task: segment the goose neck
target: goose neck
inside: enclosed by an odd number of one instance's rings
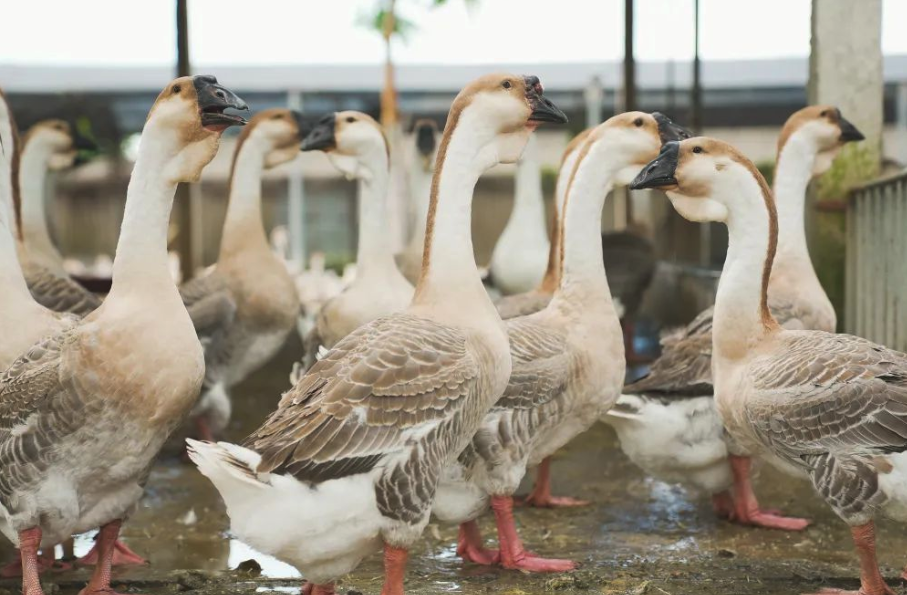
[[[50,237],[45,210],[45,186],[48,173],[48,162],[52,153],[51,148],[40,142],[32,141],[26,145],[21,155],[20,168],[20,189],[22,196],[22,237],[30,256],[40,257],[51,262],[41,264],[62,263],[62,258]]]
[[[808,139],[794,134],[779,153],[775,178],[775,192],[779,229],[777,267],[783,267],[790,263],[804,262],[809,263],[809,256],[805,232],[805,206],[807,189],[811,179],[817,151],[815,144]]]
[[[246,138],[239,147],[232,167],[228,206],[221,245],[220,258],[225,258],[251,248],[270,250],[263,222],[261,188],[265,160],[269,147],[266,142],[253,134]]]
[[[375,271],[380,272],[389,270],[395,266],[388,225],[387,200],[389,174],[387,155],[382,146],[382,150],[361,160],[363,174],[358,181],[358,228],[357,271],[362,274],[370,274]]]

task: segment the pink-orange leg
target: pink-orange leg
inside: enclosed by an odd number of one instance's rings
[[[535,485],[532,492],[520,503],[527,506],[546,508],[574,507],[587,506],[591,502],[568,497],[556,497],[551,495],[551,473],[550,468],[551,462],[551,458],[547,456],[538,467]]]
[[[525,549],[517,532],[513,516],[513,499],[509,496],[493,496],[491,503],[495,516],[498,532],[500,551],[500,563],[504,568],[523,570],[531,572],[563,572],[575,569],[576,564],[570,560],[556,559],[547,559],[535,556]]]
[[[137,565],[143,565],[149,563],[137,554],[121,541],[116,540],[113,546],[113,552],[111,562],[112,566]],[[97,565],[99,557],[99,550],[100,534],[92,547],[86,555],[78,559],[77,563],[81,565]]]
[[[48,571],[60,572],[71,569],[72,565],[64,561],[57,561],[55,557],[55,548],[49,547],[44,549],[39,553],[38,560],[38,571],[42,574]],[[0,569],[0,577],[5,578],[12,578],[22,576],[22,572],[21,553],[16,559]]]
[[[302,595],[336,595],[335,590],[334,583],[320,584],[314,584],[310,582],[305,582],[302,588]]]
[[[93,574],[88,584],[80,591],[79,595],[119,595],[112,590],[110,585],[112,564],[122,520],[118,519],[101,526],[97,541],[98,560]]]
[[[801,531],[810,525],[810,520],[783,516],[776,511],[769,511],[760,509],[758,501],[753,491],[750,474],[751,468],[751,458],[731,455],[730,460],[734,482],[734,513],[731,520],[740,524],[791,531]]]
[[[500,553],[496,550],[491,550],[484,547],[484,541],[477,523],[473,520],[460,525],[457,546],[457,553],[463,560],[482,565],[496,565],[500,560]]]
[[[860,560],[861,576],[861,587],[859,591],[849,591],[838,589],[823,589],[811,595],[895,595],[894,591],[886,584],[880,572],[876,556],[874,523],[871,521],[866,524],[851,528],[852,537]]]
[[[195,418],[196,431],[199,439],[203,441],[211,442],[215,442],[215,437],[208,420],[206,416],[203,413]]]
[[[38,550],[42,537],[42,533],[40,527],[36,527],[19,532],[19,542],[23,583],[23,595],[43,595],[39,577],[39,569]]]
[[[384,548],[384,560],[385,578],[381,593],[381,595],[404,595],[404,580],[408,558],[408,549],[397,548],[385,543]]]

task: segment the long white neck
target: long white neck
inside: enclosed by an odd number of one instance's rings
[[[367,152],[358,156],[360,167],[364,174],[359,180],[359,209],[357,267],[357,275],[381,274],[396,267],[391,240],[391,235],[388,230],[388,195],[389,163],[385,146],[376,146]]]
[[[45,183],[48,172],[48,162],[53,152],[51,147],[36,140],[25,144],[20,163],[20,185],[22,197],[22,224],[23,240],[29,256],[38,260],[43,265],[62,271],[62,257],[50,237],[45,208]]]
[[[541,186],[541,170],[534,149],[534,141],[530,140],[527,149],[518,165],[515,180],[515,197],[513,210],[506,227],[517,231],[520,236],[535,239],[544,243],[547,239],[547,231],[545,227],[545,210]]]
[[[576,166],[568,187],[563,214],[563,248],[561,282],[554,299],[572,301],[592,298],[611,304],[611,296],[606,277],[601,246],[601,223],[602,211],[607,195],[611,191],[616,173],[621,169],[623,161],[621,147],[611,141],[605,136],[594,144],[583,159]]]
[[[221,244],[220,257],[224,258],[251,248],[270,250],[264,226],[262,215],[261,181],[265,158],[271,147],[267,141],[258,137],[253,133],[247,137],[238,149],[231,177],[229,201]]]
[[[563,227],[562,222],[564,214],[564,203],[572,173],[580,152],[579,149],[575,149],[564,158],[559,171],[555,189],[553,226],[550,240],[548,265],[544,276],[539,286],[539,290],[546,293],[554,293],[560,284],[562,260],[561,256]]]
[[[807,188],[810,182],[818,149],[809,137],[794,133],[784,146],[778,157],[774,188],[779,221],[778,253],[776,267],[782,268],[788,265],[806,264],[812,270],[807,246],[805,230],[805,204]]]
[[[417,158],[413,164],[410,182],[411,190],[411,203],[413,218],[413,225],[412,234],[409,244],[409,250],[422,250],[425,236],[425,228],[429,205],[432,174],[431,171],[426,171],[419,162],[421,158]]]
[[[766,263],[772,243],[769,212],[758,183],[751,175],[741,175],[726,183],[726,187],[712,191],[728,197],[729,213],[727,221],[729,240],[727,255],[720,279],[715,304],[713,341],[717,355],[725,359],[741,359],[750,347],[768,331],[763,310],[764,275]]]
[[[169,270],[167,250],[168,228],[173,200],[177,184],[168,180],[162,172],[167,170],[167,158],[164,151],[158,151],[154,142],[147,138],[142,141],[127,191],[125,211],[112,272],[112,289],[105,303],[110,303],[126,296],[149,299],[157,292],[177,292],[176,287]]]

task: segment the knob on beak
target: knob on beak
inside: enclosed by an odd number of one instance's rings
[[[309,121],[305,120],[300,112],[294,110],[291,112],[295,121],[297,125],[298,131],[298,138],[302,141],[311,132],[313,125]]]
[[[687,139],[693,136],[689,130],[677,124],[660,112],[653,112],[651,115],[657,122],[660,137],[663,144],[672,141],[678,141]]]
[[[536,122],[544,122],[564,124],[568,122],[567,116],[548,99],[543,96],[543,88],[537,76],[524,76],[524,81],[526,89],[526,96],[532,111],[529,120]]]
[[[234,93],[218,83],[216,77],[209,75],[196,75],[192,80],[196,91],[197,101],[201,116],[202,125],[207,129],[215,131],[221,131],[232,125],[243,125],[248,122],[240,116],[225,113],[226,109],[231,108],[239,110],[249,110],[248,105]]]
[[[840,142],[844,143],[851,142],[855,142],[865,140],[865,136],[851,123],[842,116],[839,119],[839,126],[841,131]]]
[[[301,147],[301,151],[309,151],[313,150],[330,151],[336,147],[335,130],[335,114],[331,113],[321,118],[310,131],[303,141]]]

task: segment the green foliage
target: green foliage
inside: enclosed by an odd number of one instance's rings
[[[391,16],[387,6],[387,0],[378,0],[374,10],[359,14],[357,24],[384,36],[386,20]],[[401,14],[400,9],[396,7],[393,15],[394,25],[392,34],[404,41],[414,32],[418,29],[417,23],[411,19]],[[451,0],[420,0],[414,3],[431,8],[436,8],[449,4]],[[461,0],[467,8],[477,5],[480,0]],[[395,6],[399,7],[401,2],[398,0]]]
[[[774,161],[763,161],[755,164],[758,170],[763,176],[770,188],[772,187],[774,179],[776,164]]]
[[[346,253],[327,253],[325,256],[325,270],[332,270],[342,277],[345,267],[355,261],[355,255],[351,255]]]

